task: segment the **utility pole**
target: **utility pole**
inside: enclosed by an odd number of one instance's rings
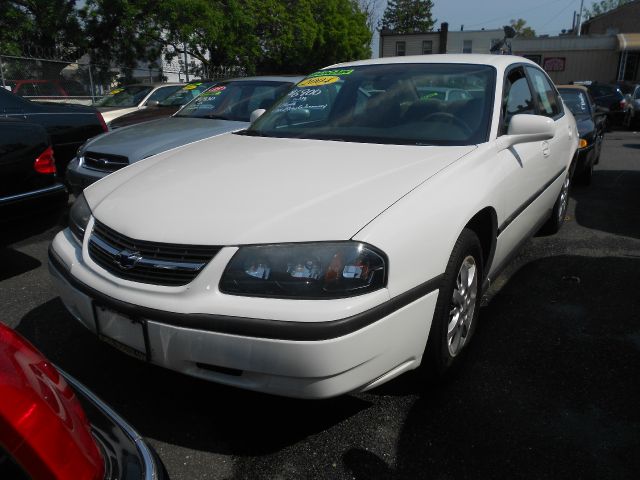
[[[187,58],[186,45],[187,44],[183,43],[183,47],[184,59],[185,70],[186,82],[189,82],[188,61]]]
[[[584,0],[581,0],[581,4],[579,13],[578,18],[578,31],[577,35],[580,36],[581,36],[581,30],[583,15],[583,8]]]

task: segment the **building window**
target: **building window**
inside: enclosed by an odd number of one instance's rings
[[[463,43],[463,48],[462,53],[472,53],[472,40],[464,40]]]
[[[424,40],[422,43],[422,54],[425,55],[432,54],[433,52],[433,42],[429,40]]]
[[[405,56],[406,52],[406,42],[402,41],[397,41],[396,44],[396,56]]]

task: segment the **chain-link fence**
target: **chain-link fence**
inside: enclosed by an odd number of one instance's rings
[[[216,66],[205,69],[203,65],[188,65],[186,69],[183,62],[177,61],[154,68],[128,68],[99,65],[81,61],[75,62],[37,58],[0,55],[0,84],[3,88],[29,99],[93,105],[113,88],[134,83],[179,82],[192,81],[203,77],[214,79],[245,76],[244,70],[239,67]]]

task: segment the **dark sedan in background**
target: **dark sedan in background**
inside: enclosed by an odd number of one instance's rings
[[[180,89],[174,92],[156,105],[147,106],[147,107],[119,117],[109,123],[110,129],[116,129],[126,126],[171,116],[175,113],[184,105],[195,98],[201,93],[215,84],[216,82],[208,80],[201,80],[189,83]]]
[[[597,106],[586,87],[578,85],[561,85],[557,87],[565,104],[570,110],[575,118],[580,138],[576,167],[574,173],[574,179],[578,184],[587,185],[591,183],[593,168],[599,161],[606,125],[606,109]]]
[[[57,178],[53,150],[46,130],[42,126],[21,120],[0,118],[0,245],[10,242],[12,230],[9,226],[25,219],[32,221],[41,215],[50,217],[55,222],[59,217],[67,203],[67,192],[65,187]]]
[[[197,141],[222,134],[247,128],[250,124],[250,115],[255,110],[268,108],[291,89],[294,84],[300,81],[304,77],[274,76],[262,76],[227,80],[209,88],[181,109],[173,116],[117,129],[90,140],[79,149],[77,157],[69,164],[66,176],[67,181],[76,195],[89,185],[111,173],[150,156]]]
[[[78,149],[87,139],[108,131],[103,118],[96,109],[84,105],[33,102],[11,93],[4,89],[0,89],[0,118],[5,118],[24,121],[40,125],[45,128],[50,137],[55,154],[57,170],[60,175],[64,174],[67,165]]]
[[[607,129],[614,125],[622,125],[624,120],[625,113],[627,102],[623,93],[618,85],[587,81],[584,82],[575,82],[573,84],[582,85],[587,88],[596,105],[606,110]]]

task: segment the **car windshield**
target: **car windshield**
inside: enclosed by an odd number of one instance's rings
[[[586,115],[590,117],[591,113],[586,93],[577,89],[560,89],[559,92],[564,102],[574,116],[582,116]]]
[[[160,106],[179,106],[184,105],[198,96],[202,92],[215,84],[215,82],[193,82],[184,86],[161,101],[159,103]]]
[[[240,80],[220,83],[208,89],[182,108],[175,116],[230,120],[236,121],[249,122],[251,112],[257,109],[266,109],[270,107],[291,88],[292,84],[284,81]]]
[[[494,95],[495,71],[493,67],[482,65],[424,63],[420,64],[394,64],[359,66],[317,71],[296,85],[294,89],[254,123],[244,134],[249,135],[391,144],[422,145],[468,145],[487,141]]]
[[[99,101],[95,103],[97,107],[135,107],[142,101],[153,88],[152,86],[129,86],[112,89],[109,93]]]

